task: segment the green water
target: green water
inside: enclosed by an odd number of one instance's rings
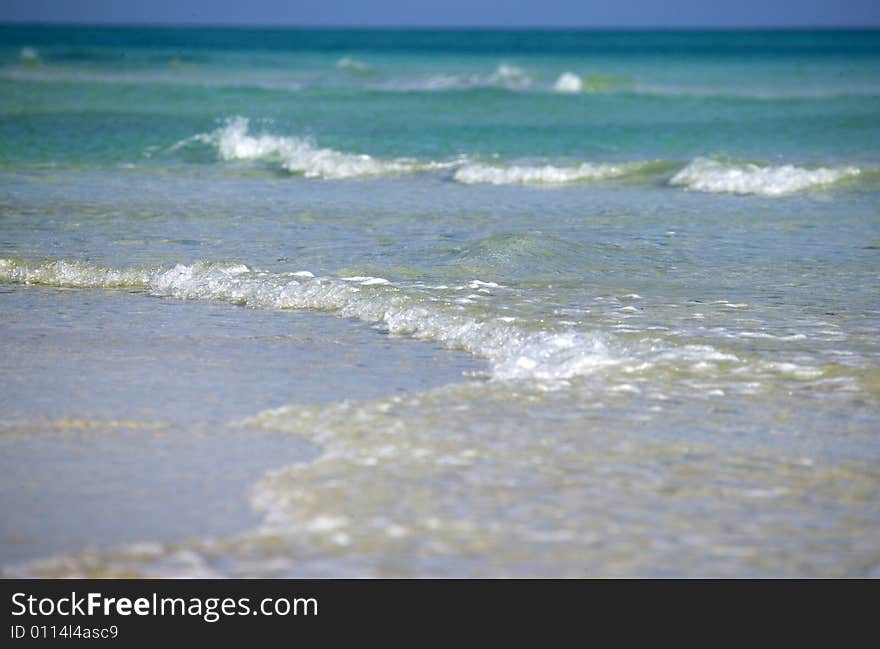
[[[358,32],[0,27],[0,422],[17,469],[6,474],[1,558],[9,574],[151,574],[232,576],[876,576],[880,570],[880,35],[876,32]],[[190,485],[189,445],[167,446],[138,436],[141,461],[180,468],[180,502],[154,527],[121,523],[90,535],[83,524],[55,514],[65,499],[19,481],[52,470],[52,439],[70,446],[70,431],[100,430],[99,437],[74,437],[97,468],[131,431],[164,427],[185,441],[211,428],[225,431],[217,466],[250,467],[251,485],[223,490]],[[144,483],[118,477],[86,486],[80,472],[65,473],[71,491],[105,499],[113,508],[145,503]],[[253,518],[230,513],[213,528],[187,527],[188,509],[202,502],[219,512],[233,490],[247,500]],[[161,489],[175,485],[175,470],[161,471]],[[289,441],[293,459],[282,459],[277,439]]]

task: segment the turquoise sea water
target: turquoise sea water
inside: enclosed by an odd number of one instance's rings
[[[106,574],[268,576],[878,576],[880,563],[880,32],[564,32],[348,31],[6,27],[0,27],[0,428],[5,449],[0,560],[8,574]],[[40,480],[56,473],[63,489]]]

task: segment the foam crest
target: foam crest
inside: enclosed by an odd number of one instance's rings
[[[0,258],[0,282],[6,282],[76,288],[139,289],[152,296],[189,300],[221,301],[253,308],[322,311],[384,327],[389,333],[433,341],[446,347],[463,350],[488,361],[491,377],[496,380],[525,380],[547,385],[562,385],[566,380],[589,376],[603,368],[616,367],[626,375],[664,377],[696,374],[702,377],[724,376],[743,387],[743,381],[762,380],[783,373],[798,381],[820,379],[825,371],[822,367],[790,363],[769,365],[759,359],[748,360],[712,346],[658,344],[654,338],[646,340],[643,347],[628,345],[610,335],[583,329],[573,322],[537,320],[529,316],[511,317],[511,311],[460,297],[459,289],[472,289],[480,294],[497,293],[503,304],[517,299],[511,288],[476,279],[456,287],[394,283],[385,278],[370,276],[320,277],[303,270],[292,272],[270,272],[253,269],[243,264],[231,262],[202,262],[159,269],[116,269],[69,261],[28,262]]]
[[[475,310],[459,303],[451,296],[422,287],[397,285],[384,278],[364,276],[344,277],[316,277],[305,271],[278,273],[253,270],[239,263],[197,263],[156,270],[117,270],[73,262],[48,262],[33,264],[0,258],[0,281],[86,288],[140,287],[156,296],[192,300],[218,300],[255,308],[329,311],[343,317],[355,318],[367,323],[384,325],[390,333],[432,340],[450,348],[462,349],[490,361],[493,379],[516,379],[561,380],[584,374],[614,362],[602,338],[592,333],[565,331],[528,330],[488,309]],[[473,281],[485,290],[503,290],[492,282]]]
[[[772,165],[762,166],[750,163],[725,162],[703,157],[695,159],[673,176],[669,184],[703,192],[719,193],[748,194],[775,197],[830,185],[859,175],[861,171],[855,167],[841,167],[835,168],[823,167],[811,169],[792,165]]]
[[[453,176],[455,181],[466,184],[489,184],[498,185],[521,184],[561,184],[601,180],[620,177],[638,170],[643,167],[643,163],[625,163],[619,164],[586,162],[573,166],[541,165],[537,166],[521,165],[504,166],[479,163],[466,164],[457,169]]]
[[[496,70],[495,75],[498,79],[519,79],[527,77],[526,71],[516,66],[507,64],[500,64]]]
[[[141,288],[146,286],[152,274],[151,271],[135,269],[114,269],[71,261],[49,261],[33,264],[13,259],[0,259],[0,281],[27,284],[34,284],[74,288]]]
[[[797,380],[821,377],[822,368],[798,365],[769,367],[760,362],[752,362],[711,346],[658,345],[652,338],[645,348],[625,346],[615,338],[562,321],[555,323],[529,317],[512,317],[510,309],[499,309],[491,303],[460,298],[460,289],[471,289],[480,295],[497,294],[503,304],[517,301],[514,289],[475,278],[458,287],[432,287],[416,283],[396,283],[381,277],[362,275],[338,277],[315,276],[308,271],[278,272],[261,271],[236,262],[201,262],[158,269],[116,269],[69,261],[26,262],[0,258],[0,281],[77,288],[138,288],[153,296],[187,300],[212,300],[261,309],[284,309],[322,311],[384,327],[389,333],[433,341],[449,348],[463,350],[488,361],[491,377],[496,380],[527,380],[549,385],[591,375],[600,369],[615,366],[632,376],[686,372],[713,377],[718,371],[729,377],[731,364],[753,377],[766,377],[768,372],[786,372]]]
[[[343,57],[337,61],[336,65],[337,69],[344,70],[351,72],[358,73],[369,72],[372,68],[365,62],[349,57]]]
[[[365,277],[330,278],[305,276],[302,272],[278,274],[260,272],[234,273],[224,266],[195,264],[190,266],[182,265],[157,273],[148,284],[152,294],[183,299],[205,299],[220,300],[260,308],[299,309],[329,311],[366,322],[385,325],[390,333],[432,340],[451,348],[462,349],[491,361],[493,378],[557,380],[588,373],[613,361],[604,342],[596,335],[573,332],[528,332],[512,324],[508,318],[474,315],[459,304],[422,290],[400,287],[383,278]]]
[[[413,173],[446,167],[445,163],[425,162],[408,159],[380,159],[364,154],[358,154],[317,147],[308,140],[294,137],[266,134],[256,135],[249,133],[249,119],[236,117],[226,121],[225,125],[211,133],[196,136],[178,143],[174,148],[184,147],[195,140],[215,147],[220,158],[225,161],[248,160],[277,161],[284,170],[310,178],[339,179]]]
[[[553,91],[560,93],[572,94],[581,92],[583,88],[583,82],[580,77],[570,72],[563,72],[556,81],[553,86]]]
[[[514,65],[501,63],[491,74],[479,73],[466,74],[446,73],[439,73],[415,78],[391,80],[377,87],[381,90],[394,91],[447,91],[468,90],[486,88],[495,88],[513,90],[526,90],[532,87],[533,83],[531,75],[525,70]]]
[[[492,86],[498,86],[510,89],[524,89],[529,88],[532,84],[531,76],[523,69],[513,65],[507,64],[501,64],[488,79],[485,85]]]
[[[37,49],[32,47],[23,47],[19,53],[19,59],[22,63],[29,64],[39,63],[41,58]]]

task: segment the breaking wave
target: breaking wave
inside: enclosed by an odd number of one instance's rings
[[[509,161],[485,162],[465,154],[440,160],[404,157],[384,158],[320,147],[307,138],[252,132],[248,118],[233,116],[213,131],[192,136],[174,144],[169,151],[175,151],[198,145],[211,147],[221,161],[260,161],[277,165],[286,172],[312,179],[337,180],[445,172],[452,181],[463,184],[514,185],[559,185],[621,179],[644,181],[652,185],[668,181],[668,185],[694,191],[775,197],[828,186],[868,173],[854,166],[808,168],[792,165],[769,165],[698,157],[685,164],[666,160],[642,160],[618,162],[595,161],[543,163]]]
[[[786,195],[806,190],[828,186],[859,175],[862,171],[855,167],[822,167],[813,169],[791,165],[761,165],[750,163],[727,162],[701,157],[693,160],[670,179],[669,184],[692,190],[715,193],[751,194],[772,197]]]
[[[479,312],[447,293],[433,292],[425,287],[403,287],[378,277],[316,277],[307,271],[276,273],[255,270],[238,263],[198,263],[151,270],[118,270],[78,262],[54,261],[31,263],[10,259],[0,259],[0,281],[67,287],[96,288],[139,288],[155,296],[192,300],[217,300],[257,308],[326,311],[370,323],[384,325],[390,333],[432,340],[450,348],[462,349],[489,361],[493,379],[517,379],[560,380],[588,373],[615,361],[603,339],[597,334],[574,331],[531,330],[517,325],[511,318],[493,314],[489,309]],[[504,289],[497,284],[475,280],[458,288],[489,292]]]
[[[417,282],[394,282],[378,276],[315,276],[310,271],[270,272],[233,262],[199,262],[168,267],[118,269],[65,260],[34,262],[0,257],[0,282],[79,288],[127,289],[153,296],[186,300],[220,301],[252,308],[321,311],[379,326],[391,334],[432,341],[450,349],[460,349],[488,362],[488,376],[495,381],[530,381],[544,387],[560,387],[575,379],[612,390],[640,392],[633,380],[660,380],[668,388],[683,377],[698,375],[713,386],[744,393],[765,380],[782,374],[797,382],[823,379],[826,368],[821,365],[767,362],[759,356],[743,357],[712,345],[681,345],[671,341],[662,342],[654,334],[642,340],[624,339],[585,320],[563,320],[536,312],[517,288],[475,278],[457,285],[428,285]],[[488,254],[502,242],[488,241],[463,255]],[[630,314],[638,309],[627,305],[616,312]],[[530,255],[535,251],[524,249],[521,254]]]
[[[451,163],[435,162],[422,162],[406,158],[383,159],[364,154],[359,154],[318,147],[307,139],[266,134],[256,135],[249,132],[249,119],[242,117],[235,117],[227,120],[223,126],[210,133],[197,135],[177,143],[171,149],[175,150],[197,143],[206,144],[216,148],[218,157],[225,161],[250,160],[277,161],[283,169],[293,174],[300,174],[308,178],[342,179],[413,173],[449,167]]]
[[[518,66],[502,63],[491,73],[437,73],[424,76],[409,78],[404,77],[387,80],[372,87],[379,91],[426,92],[470,90],[479,89],[527,90],[533,88],[534,82],[531,74]]]
[[[562,93],[579,93],[583,88],[583,83],[580,77],[570,72],[565,72],[558,78],[553,87],[554,91]]]
[[[516,165],[504,166],[479,163],[464,164],[454,172],[453,179],[464,184],[490,184],[497,185],[520,184],[562,184],[619,178],[645,169],[652,162],[612,163],[597,163],[585,162],[577,165],[567,166],[543,165]]]
[[[150,270],[130,269],[115,269],[72,261],[50,261],[33,264],[7,258],[0,258],[0,281],[27,284],[36,284],[61,287],[78,288],[145,288],[152,274]]]
[[[343,57],[337,61],[336,65],[337,69],[348,71],[354,73],[363,73],[373,71],[370,65],[362,61],[348,57]]]

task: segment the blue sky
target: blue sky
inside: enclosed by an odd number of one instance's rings
[[[432,0],[33,0],[1,0],[0,21],[159,24],[380,26],[609,27],[655,27],[880,26],[880,0]]]

